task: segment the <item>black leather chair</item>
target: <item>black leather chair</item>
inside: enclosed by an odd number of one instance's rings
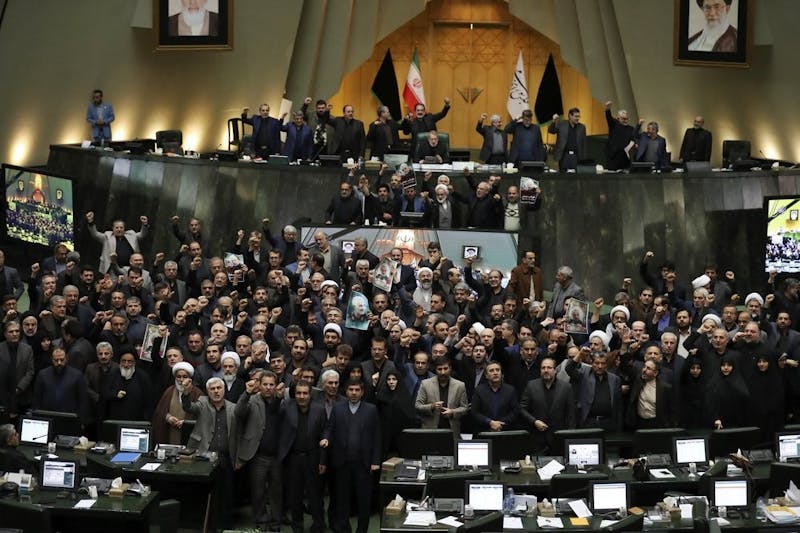
[[[711,458],[722,457],[726,457],[731,453],[735,453],[737,449],[748,450],[755,448],[761,441],[760,437],[761,433],[759,427],[738,427],[715,430],[711,433],[709,441],[709,453]]]
[[[234,146],[238,152],[240,150],[241,140],[243,136],[242,131],[243,124],[241,118],[232,118],[227,120],[228,138],[228,149],[230,152]]]
[[[552,477],[550,481],[550,489],[549,496],[551,499],[558,498],[589,498],[589,481],[602,481],[608,479],[608,475],[603,473],[587,473],[585,474],[558,474]]]
[[[672,450],[672,441],[673,437],[684,435],[686,431],[682,428],[659,428],[657,429],[640,429],[635,431],[632,442],[634,455],[639,456],[649,454],[671,454]]]
[[[465,533],[479,533],[498,532],[503,530],[503,521],[504,517],[502,512],[495,511],[486,515],[470,520],[465,520],[464,524],[457,529],[458,532]]]

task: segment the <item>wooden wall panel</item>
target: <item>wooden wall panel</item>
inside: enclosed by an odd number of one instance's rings
[[[579,107],[589,135],[606,133],[603,104],[592,98],[588,80],[562,60],[558,45],[509,14],[506,2],[495,0],[435,0],[429,3],[425,11],[376,44],[371,57],[345,77],[338,92],[330,98],[338,116],[344,103],[353,103],[357,117],[365,121],[365,127],[374,120],[377,101],[371,93],[372,82],[387,49],[391,49],[398,83],[398,94],[402,93],[414,46],[418,49],[427,104],[430,111],[439,112],[445,96],[450,97],[453,106],[447,118],[439,124],[440,131],[449,131],[453,147],[479,149],[483,140],[474,131],[474,125],[481,113],[500,114],[506,124],[508,120],[506,106],[507,94],[519,51],[523,54],[532,110],[548,56],[553,55],[560,82],[564,108]],[[481,88],[483,90],[474,103],[466,102],[456,89]],[[401,99],[404,114],[408,111]]]

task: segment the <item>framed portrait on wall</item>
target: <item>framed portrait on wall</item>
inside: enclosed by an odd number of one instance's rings
[[[154,50],[233,50],[233,0],[153,0],[153,22]]]
[[[748,68],[750,59],[750,34],[752,30],[751,17],[752,2],[748,0],[675,0],[674,45],[674,63],[680,65],[713,66]]]

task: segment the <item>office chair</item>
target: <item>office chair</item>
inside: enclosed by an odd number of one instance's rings
[[[406,459],[421,459],[423,455],[439,455],[454,456],[454,439],[452,431],[448,429],[427,429],[409,428],[402,431],[398,441],[398,451],[400,456]]]
[[[52,527],[50,511],[47,507],[23,503],[12,500],[0,500],[0,514],[4,528],[17,528],[21,531],[25,532],[30,531],[45,532],[52,531]]]
[[[722,148],[722,165],[727,168],[740,160],[749,160],[751,152],[751,143],[747,140],[724,140]]]
[[[636,531],[642,531],[644,523],[644,514],[638,515],[631,514],[625,518],[620,520],[613,524],[600,529],[601,532],[613,532]]]
[[[510,431],[488,432],[482,432],[477,435],[476,439],[484,439],[492,441],[492,446],[493,456],[491,459],[493,465],[498,463],[502,460],[519,460],[529,454],[533,454],[533,450],[534,442],[529,432],[522,430],[508,430]]]
[[[227,120],[228,136],[228,151],[232,151],[232,147],[236,147],[237,151],[240,151],[241,137],[242,137],[241,133],[243,125],[241,118],[232,118]]]
[[[585,474],[559,474],[555,475],[551,478],[549,495],[551,499],[556,498],[571,498],[576,499],[589,497],[589,481],[602,481],[608,479],[608,475],[601,473],[587,473]]]
[[[186,446],[188,442],[192,432],[194,429],[197,420],[184,420],[181,429],[181,444]]]
[[[648,454],[671,454],[672,448],[672,438],[678,436],[685,434],[684,428],[658,428],[656,429],[639,429],[634,432],[632,444],[635,457]]]
[[[438,132],[439,144],[443,146],[444,152],[449,159],[449,133],[445,132]],[[428,132],[424,132],[422,133],[418,133],[416,139],[417,152],[419,152],[419,147],[427,144],[428,140]],[[414,153],[415,160],[414,162],[418,163],[421,158],[418,157],[418,153]]]
[[[162,130],[156,132],[156,146],[162,148],[164,153],[172,153],[180,155],[183,155],[182,142],[182,134],[181,130]]]
[[[760,429],[757,427],[740,427],[736,428],[729,428],[716,430],[711,433],[709,441],[709,453],[711,458],[722,457],[726,457],[731,453],[735,453],[737,449],[748,450],[755,448],[761,441],[760,434]]]

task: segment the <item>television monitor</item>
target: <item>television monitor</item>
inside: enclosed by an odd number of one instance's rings
[[[713,479],[713,505],[718,507],[722,506],[729,507],[745,507],[750,503],[749,485],[746,479],[738,479],[734,480],[724,479]]]
[[[46,246],[52,248],[59,243],[63,243],[70,249],[74,249],[74,209],[73,186],[72,179],[43,170],[3,164],[5,183],[5,205],[6,209],[5,220],[7,236],[24,242]]]
[[[456,458],[455,460],[456,466],[465,467],[473,466],[482,467],[487,467],[491,466],[492,450],[491,441],[487,440],[461,440],[456,443]]]
[[[764,197],[765,237],[765,256],[764,271],[768,272],[772,270],[785,273],[793,273],[800,272],[800,258],[796,252],[800,245],[800,224],[796,212],[800,207],[800,196]]]
[[[476,512],[482,512],[503,511],[503,503],[505,492],[505,484],[501,482],[483,481],[466,481],[466,504],[471,505]]]
[[[624,482],[608,482],[596,481],[590,483],[590,499],[591,508],[596,512],[602,512],[615,511],[622,508],[627,509],[630,505],[630,497],[628,484]]]
[[[600,465],[605,463],[603,445],[603,439],[569,439],[564,442],[564,458],[566,463],[570,465],[574,465],[579,467]]]
[[[73,461],[68,461],[43,459],[41,466],[41,485],[41,489],[73,491],[77,487],[78,469],[77,463]]]
[[[145,453],[150,450],[150,427],[132,427],[120,426],[119,430],[118,447],[118,451],[123,452]]]
[[[795,461],[800,460],[800,433],[794,432],[780,432],[776,434],[776,447],[777,455],[779,460],[788,460]]]
[[[702,464],[708,462],[708,439],[701,437],[673,437],[673,452],[672,456],[675,464],[683,466],[691,463]]]
[[[36,445],[45,445],[49,442],[50,438],[53,434],[51,421],[49,419],[27,416],[22,416],[20,422],[19,440],[21,444]]]

